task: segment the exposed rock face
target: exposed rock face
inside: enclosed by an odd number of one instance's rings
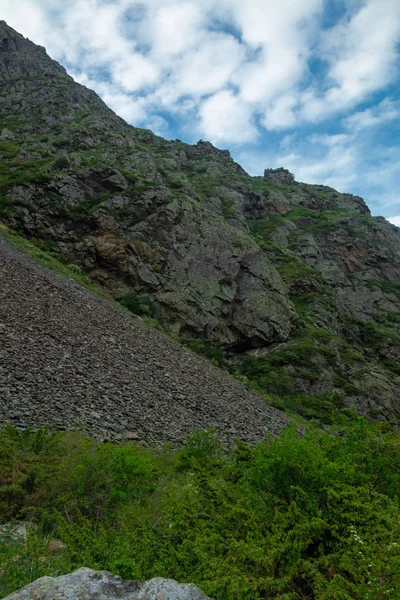
[[[224,152],[201,140],[196,146],[161,139],[149,131],[132,128],[114,114],[95,93],[75,83],[58,64],[48,58],[43,49],[36,46],[0,22],[0,159],[3,165],[0,176],[0,217],[12,227],[43,241],[64,260],[81,266],[116,296],[134,291],[151,295],[153,312],[168,331],[237,353],[249,352],[256,356],[268,356],[292,382],[285,393],[321,394],[331,390],[362,412],[385,418],[399,418],[399,366],[400,230],[380,218],[372,218],[363,199],[325,187],[297,182],[285,168],[265,170],[264,177],[251,177]],[[311,366],[281,359],[282,352],[298,354],[300,344],[309,353]]]
[[[173,580],[155,578],[144,583],[123,581],[120,577],[117,577],[106,571],[97,572],[87,568],[81,568],[71,574],[54,578],[50,577],[42,577],[19,591],[8,596],[5,600],[54,600],[58,598],[66,600],[116,600],[210,600],[200,589],[191,584],[180,584]]]
[[[280,184],[291,185],[295,183],[294,175],[285,168],[281,167],[276,169],[264,169],[264,179],[268,181],[274,182]]]
[[[217,368],[129,314],[68,279],[56,276],[32,262],[0,236],[0,421],[9,420],[20,428],[46,424],[55,429],[84,428],[98,439],[127,439],[148,444],[166,442],[178,444],[186,441],[188,434],[197,429],[216,427],[223,441],[228,442],[237,437],[254,444],[268,432],[277,433],[288,421],[283,413],[267,405],[263,399]]]

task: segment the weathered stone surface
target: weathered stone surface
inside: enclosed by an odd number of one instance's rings
[[[15,523],[6,523],[0,526],[0,538],[3,540],[8,538],[14,540],[18,542],[26,542],[28,538],[29,531],[35,531],[39,528],[34,523],[26,521]]]
[[[285,168],[281,167],[276,169],[264,169],[264,179],[277,183],[282,184],[290,185],[295,183],[294,175]]]
[[[19,591],[8,596],[4,600],[94,600],[140,600],[207,600],[207,596],[198,588],[191,584],[180,584],[173,580],[155,578],[144,583],[140,582],[126,581],[106,571],[97,572],[87,568],[81,568],[73,573],[55,578],[49,577],[42,577]]]

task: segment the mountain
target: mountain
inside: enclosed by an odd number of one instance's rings
[[[166,331],[209,356],[264,395],[268,402],[309,417],[328,421],[332,410],[354,405],[360,413],[383,419],[400,419],[400,311],[400,230],[380,217],[373,217],[361,197],[340,193],[325,186],[300,183],[285,169],[266,169],[263,176],[251,177],[230,157],[228,150],[219,150],[203,140],[192,146],[158,137],[150,131],[132,127],[114,114],[95,93],[76,83],[47,53],[0,21],[0,217],[7,225],[66,262],[78,265],[115,298],[138,313],[156,319]]]

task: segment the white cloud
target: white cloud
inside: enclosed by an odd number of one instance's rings
[[[120,91],[118,87],[105,82],[97,82],[91,79],[84,73],[72,73],[71,74],[77,82],[91,89],[95,89],[107,105],[113,109],[116,113],[128,122],[140,122],[146,119],[146,100],[143,98],[138,98]]]
[[[347,11],[330,30],[321,31],[321,16],[330,6],[328,0],[242,0],[165,0],[66,0],[59,5],[52,0],[2,0],[2,15],[26,35],[45,45],[56,58],[79,68],[100,83],[106,71],[121,93],[133,92],[147,95],[150,112],[156,112],[156,104],[172,109],[189,95],[197,99],[196,110],[200,113],[205,97],[231,87],[261,125],[270,130],[291,128],[302,122],[320,121],[335,113],[354,107],[374,92],[385,87],[394,78],[400,29],[400,3],[396,0],[356,0],[350,5],[343,5]],[[310,74],[310,59],[324,59],[325,70],[317,79]],[[232,29],[240,36],[240,41],[231,34]]]
[[[346,118],[342,121],[344,126],[349,129],[355,131],[359,131],[370,127],[374,127],[396,119],[400,116],[400,102],[396,102],[391,99],[387,98],[377,105],[355,113]]]
[[[304,160],[303,152],[280,156],[280,161],[296,174],[298,181],[321,183],[346,192],[358,179],[358,169],[360,161],[359,148],[357,144],[353,144],[351,138],[345,135],[323,136],[312,136],[307,141],[309,146],[307,150],[308,159]],[[306,144],[302,144],[300,148],[304,151]]]
[[[189,1],[183,2],[176,2],[154,3],[149,11],[145,23],[147,35],[147,39],[152,48],[153,54],[163,57],[167,56],[169,61],[174,56],[178,56],[183,53],[196,46],[205,25],[205,15],[199,3]]]
[[[273,130],[286,129],[295,126],[297,122],[297,118],[295,110],[298,104],[297,96],[288,93],[280,97],[265,110],[264,116],[262,122],[266,129]]]
[[[145,125],[157,135],[162,136],[167,136],[169,132],[169,125],[166,119],[156,115],[153,115],[148,118]]]
[[[288,101],[279,97],[287,91],[295,89],[307,70],[307,60],[311,53],[311,44],[315,32],[316,18],[323,8],[323,0],[304,0],[300,2],[289,0],[282,0],[278,3],[274,0],[249,0],[245,2],[237,0],[234,3],[234,17],[244,40],[252,50],[257,50],[256,56],[239,70],[234,79],[239,87],[242,98],[252,104],[261,104],[261,111],[266,106],[275,112],[280,123],[282,112],[280,108],[268,105],[278,97],[278,105],[288,105]],[[271,116],[266,123],[271,122]],[[293,120],[289,119],[291,125]]]
[[[46,37],[45,33],[46,28],[50,26],[46,13],[46,3],[43,2],[42,6],[31,2],[31,0],[21,0],[17,3],[13,0],[2,0],[0,15],[1,18],[9,23],[14,28],[39,44],[44,44]]]
[[[349,22],[341,23],[334,28],[326,38],[325,50],[331,66],[327,76],[333,79],[350,100],[358,98],[387,84],[393,75],[393,70],[396,66],[397,58],[396,53],[400,30],[400,3],[395,0],[368,0],[352,18]]]
[[[243,58],[243,51],[238,41],[230,35],[210,33],[200,46],[187,54],[178,64],[175,74],[172,78],[178,93],[185,95],[207,94],[212,93],[224,87],[229,81],[232,74],[240,64]]]
[[[200,111],[200,122],[198,128],[199,132],[214,143],[231,143],[235,144],[255,141],[257,137],[257,130],[251,120],[252,114],[247,105],[230,91],[225,90],[219,92],[205,101],[202,105]]]
[[[137,91],[150,86],[158,80],[159,72],[157,65],[147,58],[138,53],[133,53],[125,60],[116,62],[111,74],[113,82],[121,87],[122,90],[129,92]]]
[[[104,3],[99,0],[73,0],[63,12],[62,18],[66,37],[71,43],[63,49],[66,57],[70,62],[78,60],[85,66],[102,66],[115,62],[120,63],[131,57],[135,47],[135,42],[127,39],[122,35],[120,26],[121,8],[118,3]]]
[[[391,217],[387,217],[387,220],[391,223],[399,227],[400,227],[400,216],[393,216]]]
[[[324,32],[319,50],[328,67],[326,74],[326,81],[331,83],[326,91],[317,88],[311,88],[302,95],[302,106],[301,115],[305,120],[318,121],[330,115],[353,107],[390,83],[396,75],[396,67],[398,60],[398,45],[400,38],[400,3],[396,0],[365,0],[358,11],[355,11],[349,19],[344,18],[328,32]]]

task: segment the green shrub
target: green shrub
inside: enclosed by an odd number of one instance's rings
[[[170,187],[171,187],[174,189],[180,189],[184,187],[185,183],[180,179],[173,179],[175,180],[171,180],[168,182]]]
[[[207,357],[215,365],[223,367],[226,361],[224,352],[220,349],[204,343],[199,340],[187,340],[180,337],[178,341],[187,347],[194,352],[198,354]]]
[[[8,512],[4,518],[31,513],[40,524],[39,530],[28,535],[28,544],[19,544],[3,536],[0,545],[0,598],[42,575],[58,575],[83,566],[108,570],[127,579],[141,580],[162,576],[195,583],[216,600],[290,600],[336,598],[345,600],[395,598],[400,585],[400,514],[398,504],[400,492],[400,442],[398,433],[387,424],[369,423],[363,418],[352,415],[336,417],[328,430],[308,427],[299,435],[297,425],[288,428],[278,437],[269,437],[253,448],[239,441],[230,451],[224,450],[213,430],[197,431],[190,436],[187,445],[178,451],[168,448],[146,449],[131,443],[101,444],[81,435],[68,433],[19,432],[11,428],[0,430],[0,484],[3,490],[15,486],[24,491],[23,510],[15,504],[13,516]],[[57,556],[47,551],[48,539],[56,534],[68,547]]]
[[[62,138],[64,139],[55,140],[52,144],[54,147],[59,148],[66,147],[70,145],[71,141],[69,138]]]
[[[144,317],[143,320],[144,322],[152,327],[157,330],[161,332],[165,333],[165,330],[161,323],[155,318],[153,317]]]
[[[117,301],[123,306],[135,314],[140,315],[147,314],[145,315],[153,316],[154,314],[153,302],[151,297],[149,294],[143,293],[130,292],[130,293],[124,295],[117,298]]]
[[[0,217],[5,218],[12,216],[14,209],[13,201],[5,196],[0,196]]]
[[[0,486],[0,520],[6,520],[13,517],[14,515],[18,513],[22,506],[25,498],[26,493],[24,489],[20,485],[16,484],[9,485],[4,485]]]
[[[138,180],[138,176],[134,173],[120,168],[120,171],[124,176],[127,179],[132,183],[136,183]]]
[[[16,156],[19,152],[20,148],[19,143],[14,141],[3,141],[5,142],[0,142],[0,156],[3,158],[12,158]]]
[[[65,169],[69,167],[69,161],[67,157],[65,156],[59,156],[52,164],[52,168],[55,170],[61,170]]]
[[[381,283],[381,288],[384,293],[389,294],[393,294],[397,296],[398,297],[400,297],[400,284],[396,282],[394,282],[390,280],[383,280]]]

